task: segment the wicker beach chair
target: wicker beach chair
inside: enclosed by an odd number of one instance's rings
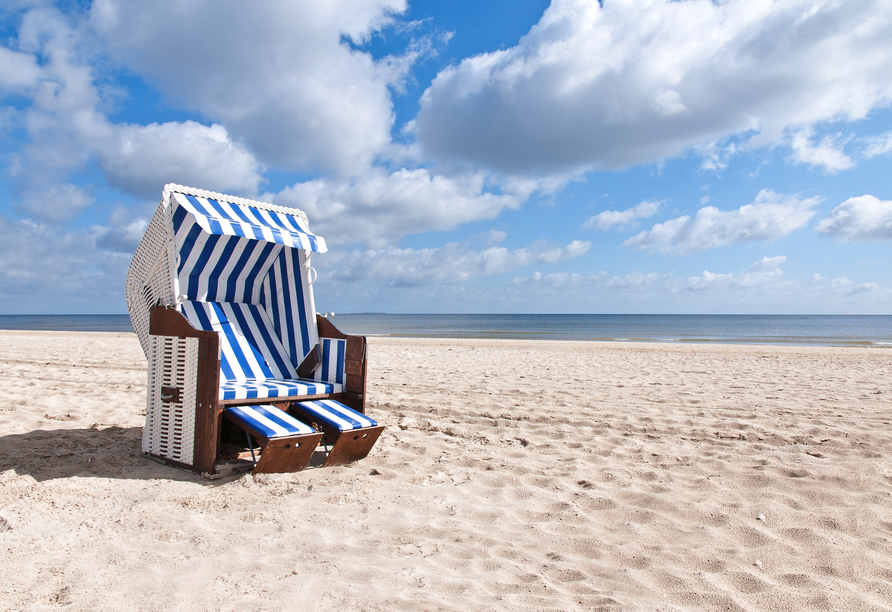
[[[365,413],[366,338],[342,334],[328,319],[316,314],[312,286],[316,273],[310,266],[310,255],[327,251],[324,239],[311,233],[303,211],[172,184],[165,186],[161,201],[134,256],[127,277],[126,296],[131,319],[148,361],[148,395],[142,448],[146,456],[212,477],[229,472],[234,464],[231,449],[223,453],[223,433],[234,426],[245,433],[250,452],[236,452],[236,458],[254,458],[254,472],[295,471],[305,467],[322,435],[286,413],[297,402],[329,400],[361,415]],[[372,446],[346,455],[359,458]]]

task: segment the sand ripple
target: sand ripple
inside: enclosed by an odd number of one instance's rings
[[[0,333],[0,610],[38,609],[411,610],[891,610],[892,595],[892,352],[877,349],[743,346],[371,339],[371,415],[388,426],[373,453],[360,463],[338,468],[211,482],[143,460],[138,454],[144,410],[145,363],[133,334]]]

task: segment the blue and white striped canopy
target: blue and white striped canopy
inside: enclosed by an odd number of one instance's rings
[[[307,269],[300,271],[300,267],[309,264],[304,252],[326,250],[324,239],[311,233],[300,217],[251,206],[175,192],[171,194],[171,213],[177,256],[177,298],[213,302],[238,302],[258,304],[264,302],[264,292],[275,300],[297,296],[280,295],[306,284]],[[307,303],[308,296],[304,295],[293,304],[285,305],[289,312],[296,312]]]
[[[324,239],[311,233],[299,217],[256,207],[178,193],[170,194],[177,205],[174,209],[174,226],[181,225],[187,215],[191,214],[196,224],[208,234],[222,236],[237,236],[322,253],[328,251]]]

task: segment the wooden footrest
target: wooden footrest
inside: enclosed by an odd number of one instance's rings
[[[385,428],[372,419],[336,401],[324,399],[291,404],[291,409],[297,417],[306,423],[314,425],[325,433],[324,443],[332,445],[323,466],[330,466],[346,464],[366,457]]]
[[[256,438],[260,446],[260,456],[254,467],[253,473],[276,473],[301,471],[308,464],[323,435],[274,406],[264,405],[236,406],[226,408],[224,412],[226,417],[235,424]]]

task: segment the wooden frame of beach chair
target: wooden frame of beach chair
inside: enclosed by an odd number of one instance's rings
[[[373,420],[338,401],[321,399],[291,403],[287,410],[296,414],[300,420],[324,431],[323,443],[326,447],[327,455],[322,467],[336,466],[351,463],[366,457],[385,428]]]
[[[330,321],[316,314],[311,284],[316,277],[309,265],[310,251],[325,252],[324,240],[308,231],[305,215],[301,211],[175,185],[166,185],[161,202],[132,261],[127,280],[127,301],[134,327],[149,362],[148,395],[142,452],[148,457],[214,477],[226,474],[234,465],[220,451],[224,412],[228,407],[267,404],[272,405],[324,398],[335,399],[362,413],[365,408],[367,360],[366,338],[342,334]],[[291,452],[288,459],[266,461],[274,471],[295,471],[302,458]],[[266,439],[267,450],[279,443]]]
[[[254,467],[253,474],[295,472],[304,469],[308,464],[323,435],[293,418],[283,411],[273,406],[254,405],[252,406],[235,406],[224,410],[224,417],[245,431]],[[259,452],[255,453],[251,436],[257,439],[260,447]]]

